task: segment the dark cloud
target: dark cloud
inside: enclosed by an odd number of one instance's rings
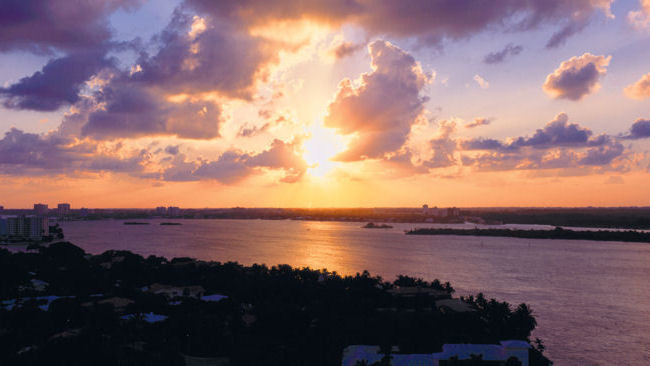
[[[336,0],[324,2],[319,0],[306,0],[297,4],[291,1],[277,1],[273,2],[258,0],[232,1],[186,0],[188,4],[201,11],[221,16],[227,19],[236,18],[247,24],[258,25],[266,24],[272,21],[311,19],[334,25],[353,23],[361,26],[373,35],[383,35],[395,37],[415,37],[424,43],[439,44],[442,40],[464,38],[488,30],[524,31],[534,29],[546,25],[558,25],[562,27],[548,44],[557,46],[567,37],[583,27],[599,10],[607,15],[611,15],[609,11],[611,0],[594,1],[590,0],[571,0],[493,1],[456,0],[452,1],[392,0]]]
[[[517,55],[523,51],[523,46],[519,45],[507,44],[502,50],[495,52],[490,53],[484,57],[483,62],[487,64],[495,64],[504,62],[509,57]]]
[[[349,56],[362,49],[364,45],[362,44],[354,44],[350,42],[343,42],[330,50],[330,52],[336,59],[340,59]]]
[[[599,89],[599,81],[606,73],[606,68],[611,60],[611,56],[596,56],[589,53],[586,53],[581,56],[573,57],[566,61],[562,62],[558,68],[552,73],[548,75],[543,86],[544,91],[552,97],[557,99],[562,98],[577,101]]]
[[[219,105],[209,101],[196,101],[191,99],[181,100],[176,102],[170,101],[163,95],[157,94],[154,90],[129,83],[112,82],[95,95],[95,105],[89,113],[86,121],[81,130],[81,135],[101,139],[132,138],[134,137],[172,135],[183,138],[198,139],[208,139],[218,137],[221,118],[221,111]]]
[[[355,87],[350,79],[344,79],[340,84],[335,99],[328,107],[328,113],[324,121],[326,127],[335,128],[341,135],[357,135],[348,149],[333,158],[337,161],[354,161],[366,159],[381,158],[387,153],[394,152],[404,145],[412,126],[423,111],[426,99],[419,95],[422,89],[430,79],[429,75],[425,74],[412,56],[387,41],[375,41],[369,45],[369,49],[373,71],[361,75],[359,87]]]
[[[16,83],[6,88],[0,88],[0,97],[4,98],[4,107],[12,109],[25,109],[41,111],[50,111],[57,110],[62,106],[76,103],[79,99],[79,93],[87,80],[103,68],[109,66],[113,63],[105,57],[105,51],[96,51],[75,53],[59,58],[51,60],[39,71],[28,77],[22,78]]]
[[[111,13],[120,8],[127,8],[136,6],[140,0],[130,0],[84,1],[77,0],[63,1],[35,0],[1,0],[0,5],[0,51],[20,49],[42,52],[49,52],[54,49],[66,52],[72,52],[87,51],[109,41],[111,37],[111,33],[108,18]]]
[[[477,117],[471,122],[466,124],[465,127],[466,128],[475,128],[480,126],[489,125],[491,122],[491,120],[487,118],[483,117]]]
[[[525,170],[548,169],[570,169],[590,167],[606,170],[627,169],[625,164],[618,164],[626,155],[625,147],[612,136],[603,134],[594,137],[592,131],[577,124],[568,122],[568,117],[562,113],[557,116],[543,128],[536,131],[533,135],[514,138],[503,141],[494,139],[482,138],[460,141],[460,148],[463,152],[462,161],[464,166],[472,166],[478,170]],[[477,154],[468,154],[468,152],[478,150],[483,151]]]
[[[628,134],[622,137],[628,139],[637,139],[650,138],[650,120],[639,119],[633,123]]]
[[[153,56],[143,54],[137,62],[141,70],[128,76],[129,81],[153,87],[163,88],[169,93],[217,92],[226,96],[246,99],[250,98],[257,80],[266,78],[265,66],[277,60],[277,54],[282,46],[263,38],[250,35],[247,29],[226,19],[207,16],[194,16],[177,8],[170,23],[156,39],[160,50]]]
[[[480,138],[463,141],[461,144],[464,150],[517,150],[524,147],[532,147],[538,149],[545,149],[557,147],[582,147],[603,145],[608,142],[609,138],[603,134],[592,138],[593,132],[574,123],[569,123],[567,114],[560,113],[542,129],[538,129],[532,136],[524,136],[515,138],[508,141],[502,141],[491,139]]]
[[[556,48],[564,44],[568,38],[579,32],[585,28],[588,24],[587,18],[583,20],[576,20],[568,24],[567,24],[558,31],[551,36],[546,45],[546,48]]]
[[[179,152],[179,145],[169,145],[163,150],[167,153],[171,155],[177,155]]]

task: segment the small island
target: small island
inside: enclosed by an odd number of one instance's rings
[[[370,229],[389,229],[394,227],[386,224],[376,224],[372,222],[370,222],[365,225],[361,227],[363,228]]]
[[[148,225],[151,223],[145,222],[125,222],[122,224],[127,225]]]
[[[650,232],[637,231],[631,230],[622,231],[602,230],[573,230],[556,227],[555,229],[549,230],[542,230],[494,229],[478,229],[480,228],[468,229],[436,228],[421,228],[405,231],[406,235],[449,235],[472,236],[511,237],[531,239],[552,239],[575,240],[608,241],[631,242],[650,242]]]
[[[159,224],[162,226],[177,226],[182,225],[181,223],[173,222],[163,222]]]

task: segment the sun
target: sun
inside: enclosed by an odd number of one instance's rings
[[[337,163],[331,160],[336,154],[344,150],[345,146],[342,137],[336,134],[333,130],[322,127],[322,125],[314,124],[308,128],[309,137],[303,144],[304,150],[303,157],[309,166],[308,172],[311,176],[318,177],[324,177],[336,167]]]

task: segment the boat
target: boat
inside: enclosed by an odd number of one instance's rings
[[[127,225],[148,225],[151,223],[145,222],[125,222],[122,224]]]
[[[160,223],[160,225],[169,226],[175,226],[182,225],[181,223],[173,222],[164,222]]]

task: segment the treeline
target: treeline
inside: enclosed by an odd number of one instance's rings
[[[202,262],[187,258],[144,257],[125,251],[110,251],[94,256],[69,243],[56,243],[32,253],[12,253],[0,248],[0,365],[184,365],[184,356],[227,358],[231,365],[340,365],[343,347],[355,344],[397,345],[404,353],[426,353],[439,352],[443,343],[494,343],[506,339],[528,340],[536,322],[531,310],[524,304],[514,307],[505,302],[484,299],[482,295],[464,300],[475,310],[459,313],[438,309],[428,296],[417,300],[397,296],[388,290],[411,286],[434,289],[436,293],[449,294],[455,292],[450,284],[402,276],[391,282],[365,272],[348,277],[324,270],[260,265],[244,266],[237,263]],[[186,291],[180,296],[171,298],[147,290],[155,283],[179,286],[203,287],[205,294],[220,294],[228,297],[216,302],[203,300]],[[150,323],[145,315],[151,312],[161,321]],[[119,298],[123,306],[107,300]],[[540,366],[548,361],[540,355]],[[57,295],[52,302],[44,298]]]
[[[632,230],[622,231],[601,230],[593,231],[594,230],[585,231],[571,230],[557,227],[553,230],[528,230],[506,229],[460,229],[438,228],[424,228],[414,229],[406,232],[407,235],[449,235],[472,236],[511,237],[533,239],[552,239],[575,240],[608,241],[635,242],[650,242],[650,233]]]
[[[463,211],[464,215],[480,217],[487,221],[517,224],[538,224],[556,226],[591,227],[612,228],[646,229],[650,229],[650,208],[644,207],[631,207],[629,208],[535,208],[500,210],[471,210]]]

